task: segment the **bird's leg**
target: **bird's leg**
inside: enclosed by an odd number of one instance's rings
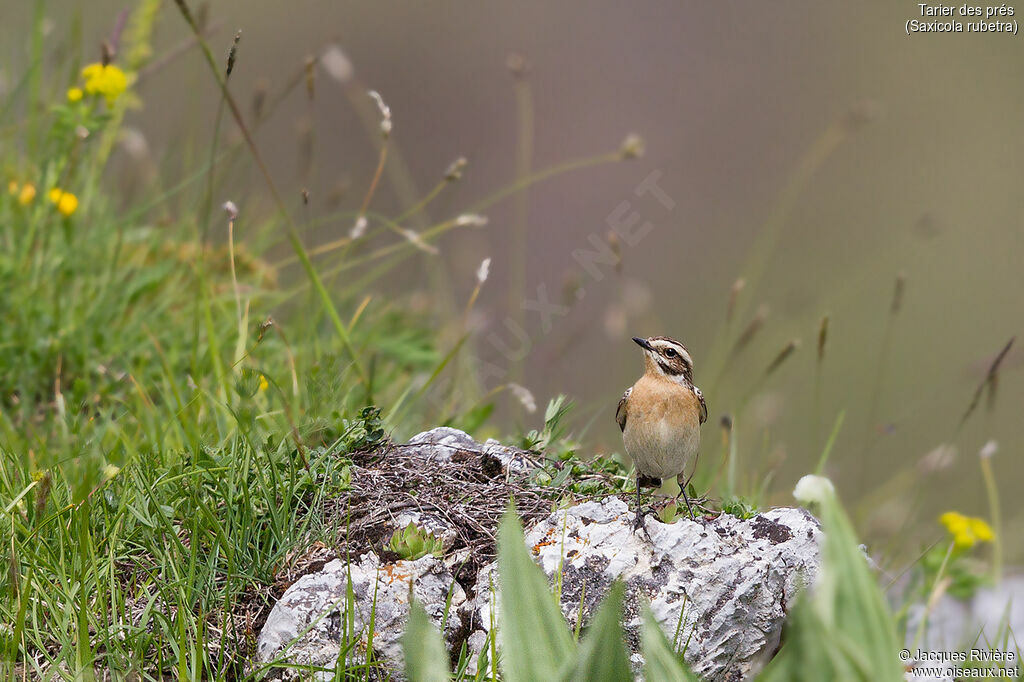
[[[694,516],[692,508],[686,492],[685,488],[681,489],[685,504],[686,504],[689,516],[691,520],[695,517]]]
[[[654,478],[640,475],[638,471],[636,479],[637,499],[636,513],[632,531],[635,534],[637,528],[642,528],[649,541],[651,538],[646,526],[643,522],[644,516],[655,513],[654,509],[644,510],[642,507],[641,488],[645,485],[649,487],[652,486],[656,487],[661,485],[661,480]]]
[[[636,529],[642,527],[643,523],[643,518],[640,481],[640,475],[637,471],[636,478],[636,492],[637,494],[635,518],[633,526],[633,532],[635,533]]]
[[[680,473],[676,478],[680,488],[680,493],[683,497],[688,511],[689,517],[692,521],[694,517],[692,508],[686,492],[686,488],[689,483],[689,479],[684,477],[684,473]],[[678,501],[678,494],[676,497],[676,501]]]

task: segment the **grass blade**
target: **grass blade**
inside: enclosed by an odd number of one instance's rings
[[[642,643],[642,649],[645,660],[644,673],[645,679],[650,681],[681,682],[699,682],[697,678],[680,659],[667,639],[649,607],[644,609],[644,621]]]
[[[542,571],[532,560],[526,548],[522,528],[511,508],[506,512],[499,531],[499,566],[501,593],[500,602],[500,634],[503,647],[502,669],[507,682],[524,682],[559,679],[559,670],[575,657],[575,646],[567,624],[551,594],[547,580]]]
[[[580,681],[612,681],[632,679],[629,657],[624,645],[624,637],[620,621],[622,614],[622,604],[624,592],[624,583],[618,582],[612,586],[595,616],[580,649],[574,679]]]
[[[448,667],[448,657],[439,632],[434,628],[422,606],[417,601],[412,600],[407,628],[403,638],[403,647],[406,674],[411,682],[447,682],[451,679]]]

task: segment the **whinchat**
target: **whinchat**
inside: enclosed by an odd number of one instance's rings
[[[707,408],[702,393],[693,383],[693,361],[685,345],[665,336],[655,336],[647,338],[633,337],[633,341],[643,348],[645,368],[643,376],[623,394],[616,411],[616,420],[622,431],[625,450],[635,464],[637,480],[637,504],[636,527],[642,525],[640,487],[660,487],[663,478],[676,476],[690,516],[692,512],[685,488],[687,483],[685,471],[698,454],[700,442],[700,427],[707,419]]]

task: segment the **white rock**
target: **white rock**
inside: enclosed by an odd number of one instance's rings
[[[526,452],[491,439],[482,444],[478,443],[470,436],[461,430],[450,427],[438,427],[418,434],[402,446],[404,453],[448,463],[458,452],[466,452],[478,455],[489,455],[500,461],[506,473],[523,474],[528,473],[535,465]]]
[[[686,643],[686,658],[696,673],[708,679],[733,680],[748,678],[758,671],[778,647],[786,610],[801,589],[814,581],[820,568],[819,545],[822,535],[818,522],[805,510],[785,508],[767,511],[746,521],[725,514],[706,522],[683,520],[668,525],[646,518],[649,540],[642,532],[632,533],[633,514],[621,499],[609,498],[559,511],[527,531],[526,543],[547,575],[552,578],[561,567],[561,607],[573,628],[581,610],[585,622],[592,616],[612,581],[619,577],[627,583],[624,626],[635,664],[639,664],[641,604],[647,601],[671,642]],[[497,579],[493,564],[480,571],[475,589],[477,597],[467,605],[472,628],[487,632],[496,603],[488,586]]]
[[[640,670],[641,604],[648,603],[671,641],[677,641],[694,671],[707,679],[732,681],[752,677],[778,647],[786,610],[801,589],[815,580],[819,570],[820,526],[805,509],[772,509],[745,521],[725,514],[711,521],[680,520],[670,525],[646,518],[647,533],[632,533],[633,514],[622,499],[607,498],[560,510],[527,529],[526,543],[536,561],[551,579],[560,572],[562,610],[570,624],[589,620],[615,578],[627,582],[624,623],[633,666]],[[274,607],[257,641],[257,662],[285,661],[334,669],[344,644],[349,574],[355,597],[353,613],[357,641],[348,654],[350,665],[365,662],[372,609],[374,657],[400,680],[402,668],[401,638],[408,613],[409,584],[437,627],[444,621],[446,640],[454,651],[466,643],[473,673],[496,616],[497,596],[491,589],[499,581],[495,561],[478,571],[470,600],[452,576],[467,561],[469,549],[463,548],[440,559],[430,556],[414,561],[382,562],[376,554],[366,551],[349,567],[337,559],[295,582]],[[439,462],[457,462],[468,455],[484,458],[480,463],[504,475],[521,475],[536,466],[529,453],[491,441],[481,444],[457,429],[442,427],[419,434],[400,447],[403,455]],[[445,514],[405,508],[388,521],[390,530],[414,523],[449,541],[455,529],[446,526]],[[274,669],[275,677],[310,679],[310,673]],[[452,590],[451,608],[445,617],[445,601]],[[326,671],[314,678],[331,679]]]
[[[460,628],[460,620],[456,612],[467,598],[446,566],[437,558],[429,556],[413,561],[401,561],[382,565],[376,555],[367,552],[347,570],[345,564],[337,559],[327,563],[321,571],[302,577],[291,586],[273,608],[258,638],[256,659],[258,664],[287,659],[291,664],[312,665],[333,669],[339,657],[348,613],[346,595],[349,577],[355,597],[353,613],[354,627],[359,643],[349,654],[350,664],[365,662],[371,612],[373,620],[373,646],[376,656],[394,670],[402,670],[401,638],[409,610],[409,587],[412,582],[414,596],[424,607],[437,628],[442,624],[448,592],[452,590],[451,610],[446,625],[446,634],[450,640]],[[272,674],[282,679],[309,679],[308,673],[275,668]],[[333,680],[333,673],[314,673],[314,680]]]

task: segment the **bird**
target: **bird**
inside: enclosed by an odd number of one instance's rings
[[[645,371],[639,380],[625,391],[616,408],[616,420],[622,432],[625,451],[634,463],[637,481],[637,511],[634,529],[642,525],[640,487],[660,487],[664,478],[676,476],[691,519],[694,515],[685,489],[688,482],[684,471],[697,457],[700,445],[700,427],[707,421],[708,411],[702,392],[693,383],[693,363],[690,353],[682,343],[665,336],[654,336],[646,338],[633,337],[633,341],[643,348]]]

